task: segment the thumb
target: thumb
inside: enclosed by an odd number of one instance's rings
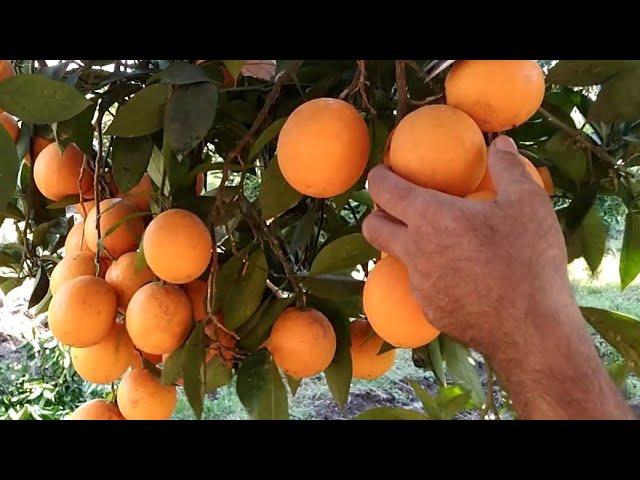
[[[488,159],[488,168],[496,190],[498,194],[507,193],[511,190],[516,189],[521,182],[528,180],[528,174],[522,161],[520,160],[518,150],[513,140],[505,135],[500,135],[490,144]]]

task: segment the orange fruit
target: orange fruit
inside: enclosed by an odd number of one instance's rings
[[[100,342],[95,345],[84,348],[71,347],[71,358],[75,371],[85,380],[97,384],[104,384],[116,381],[129,367],[137,352],[136,352],[123,324],[116,323],[106,337]]]
[[[397,259],[389,255],[378,261],[375,267],[370,273],[364,287],[363,296],[363,307],[372,328],[385,341],[397,347],[406,348],[415,348],[425,345],[438,336],[439,331],[429,324],[420,306],[413,296],[406,267]]]
[[[151,178],[148,173],[144,173],[139,183],[127,192],[119,192],[118,196],[134,204],[139,211],[150,211],[150,200],[153,194],[153,186]]]
[[[43,137],[38,136],[34,136],[31,141],[31,149],[36,159],[44,148],[53,143],[53,140],[50,140]],[[31,158],[31,152],[27,152],[24,159],[27,164],[31,166],[32,165]]]
[[[106,273],[105,279],[114,289],[117,295],[119,308],[124,311],[135,292],[144,285],[155,280],[155,275],[145,264],[140,270],[136,271],[135,264],[137,252],[129,252],[124,254],[111,264]]]
[[[125,420],[118,408],[116,404],[100,399],[95,399],[84,403],[80,406],[71,414],[67,418],[67,420]]]
[[[465,60],[454,63],[445,81],[445,91],[447,104],[464,111],[474,119],[483,132],[497,132],[511,129],[527,121],[541,105],[545,91],[544,75],[538,64],[531,60]]]
[[[17,142],[19,135],[20,131],[19,127],[15,118],[8,114],[9,113],[3,112],[5,113],[0,113],[0,124],[9,134],[12,139],[14,143]]]
[[[159,354],[170,353],[182,344],[186,338],[192,325],[192,308],[187,296],[179,287],[172,285],[163,285],[158,282],[154,282],[145,285],[135,292],[126,309],[126,327],[135,346],[141,350],[153,354]]]
[[[0,60],[0,81],[1,81],[7,78],[14,76],[15,74],[10,60]]]
[[[525,167],[528,173],[530,174],[534,181],[544,188],[544,184],[538,169],[534,166],[532,162],[522,155],[518,154],[519,159],[521,160]],[[496,190],[490,173],[488,167],[479,185],[475,189],[474,193],[482,191],[493,192],[495,193]]]
[[[384,342],[382,338],[375,334],[370,325],[366,320],[356,320],[350,323],[352,370],[352,374],[353,378],[366,379],[370,380],[377,378],[386,373],[393,365],[396,353],[394,349],[378,355],[378,353]]]
[[[465,197],[467,199],[477,200],[484,201],[494,200],[497,195],[495,191],[489,190],[478,190],[470,194]]]
[[[55,266],[50,276],[50,289],[52,294],[55,295],[59,288],[68,281],[74,278],[87,275],[95,275],[96,269],[95,259],[92,253],[80,251],[65,257]]]
[[[336,348],[336,336],[331,324],[324,314],[314,309],[300,310],[293,308],[288,308],[277,318],[272,328],[270,337],[267,343],[267,347],[272,354],[275,364],[282,370],[292,377],[297,378],[311,377],[324,371],[330,364],[334,356]]]
[[[81,221],[74,224],[68,233],[65,240],[64,249],[65,256],[70,256],[80,251],[87,252],[91,252],[84,238],[84,221]]]
[[[33,172],[35,183],[40,192],[46,197],[56,202],[67,196],[79,194],[78,182],[83,162],[83,152],[74,144],[69,144],[62,154],[57,143],[52,143],[41,151],[36,160]],[[93,183],[91,173],[88,168],[84,169],[80,185],[83,198],[93,198]]]
[[[76,213],[78,213],[82,218],[86,218],[87,214],[95,207],[95,200],[83,200],[83,202],[81,203],[75,204],[73,207]]]
[[[62,344],[75,347],[89,347],[102,341],[112,329],[116,319],[117,301],[115,292],[106,281],[98,277],[88,275],[71,279],[60,286],[50,304],[48,314],[48,323],[54,337]]]
[[[318,98],[305,103],[294,110],[287,119],[279,135],[277,147],[277,160],[283,176],[292,187],[302,194],[318,198],[327,198],[341,194],[353,186],[363,173],[367,163],[370,149],[370,142],[367,126],[357,110],[350,104],[341,100],[330,98]]]
[[[125,373],[118,388],[117,395],[117,404],[124,418],[128,420],[168,420],[174,412],[177,402],[176,390],[174,386],[166,386],[160,383],[159,379],[146,369],[132,369]]]
[[[212,253],[212,240],[209,231],[203,222],[194,214],[184,209],[170,209],[157,216],[151,221],[146,230],[143,241],[143,247],[147,263],[153,272],[160,278],[170,283],[179,284],[189,283],[197,278],[207,269]]]
[[[468,115],[461,111],[446,105],[427,105],[415,110],[403,118],[394,130],[389,153],[388,164],[394,172],[417,185],[460,196],[464,196],[474,191],[485,172],[487,161],[487,152],[483,135],[475,123]]]
[[[208,290],[207,283],[198,279],[182,286],[190,300],[192,307],[194,320],[197,322],[204,320],[207,316],[207,296]]]
[[[134,205],[127,201],[117,198],[112,198],[100,201],[100,229],[104,247],[113,258],[118,258],[123,254],[137,249],[144,231],[144,222],[140,216],[132,216],[139,212]],[[97,248],[96,209],[95,207],[88,212],[84,227],[85,239],[90,249],[95,252]],[[110,234],[109,230],[119,223],[120,223]]]
[[[554,195],[554,185],[552,177],[548,168],[546,167],[538,167],[537,170],[540,177],[543,183],[546,192],[550,195]]]

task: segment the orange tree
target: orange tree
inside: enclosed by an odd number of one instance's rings
[[[182,385],[197,418],[202,415],[204,395],[236,379],[238,397],[252,418],[288,418],[288,392],[295,394],[301,379],[322,372],[337,404],[346,405],[352,377],[374,378],[391,367],[395,346],[378,337],[364,320],[362,293],[371,265],[381,256],[361,236],[361,221],[374,207],[365,187],[366,171],[385,160],[391,131],[404,116],[423,105],[445,103],[445,82],[453,61],[411,60],[395,61],[83,60],[63,61],[51,66],[40,60],[1,61],[0,76],[0,219],[5,226],[13,222],[17,241],[0,246],[1,288],[6,293],[30,277],[36,280],[28,304],[37,314],[52,309],[54,336],[74,304],[95,322],[55,336],[72,346],[73,364],[83,377],[103,384],[124,377],[117,395],[119,410],[107,402],[95,402],[76,411],[79,418],[167,418],[175,405],[175,385]],[[606,229],[595,202],[599,196],[618,196],[628,210],[619,268],[622,289],[640,273],[640,236],[639,187],[634,168],[640,164],[640,61],[559,61],[548,70],[541,107],[504,121],[517,127],[507,131],[537,170],[553,201],[566,238],[570,261],[583,256],[593,272],[599,267],[605,249]],[[363,413],[360,418],[449,418],[465,407],[499,414],[493,398],[494,376],[488,368],[488,387],[485,393],[468,348],[443,334],[434,339],[431,330],[412,352],[415,365],[432,370],[441,387],[436,397],[412,383],[425,411],[379,408]],[[360,166],[341,165],[339,154],[301,165],[295,155],[311,158],[321,139],[288,131],[287,164],[278,161],[276,149],[281,130],[296,107],[318,98],[339,98],[354,106],[348,157],[364,155]],[[595,308],[583,308],[584,318],[623,356],[622,374],[639,373],[640,329],[635,318]],[[215,247],[183,254],[171,248],[199,236],[203,224]],[[82,288],[90,289],[108,323],[99,320],[77,299]],[[152,218],[177,209],[190,211],[197,220],[164,217],[149,228]],[[296,121],[324,129],[321,111]],[[479,72],[465,92],[489,82]],[[158,317],[172,324],[158,338]],[[87,218],[86,225],[75,225],[72,210]],[[113,346],[125,344],[135,354],[129,358]],[[507,126],[501,125],[484,134],[486,142]],[[118,321],[107,338],[101,333],[117,315]],[[323,179],[318,191],[307,186],[315,177]],[[107,280],[70,279],[86,274],[103,277]],[[507,77],[499,87],[507,92],[512,87]],[[160,294],[171,314],[153,299]],[[454,100],[462,105],[474,101],[463,96]],[[113,197],[129,202],[103,201]]]

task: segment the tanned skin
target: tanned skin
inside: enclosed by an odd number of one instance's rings
[[[635,419],[633,413],[609,377],[596,352],[574,297],[567,275],[567,255],[562,232],[547,194],[533,180],[517,157],[517,148],[510,138],[501,135],[490,145],[488,166],[498,194],[496,200],[484,201],[468,200],[414,185],[382,166],[372,169],[368,178],[370,195],[380,208],[369,215],[363,225],[363,233],[371,244],[401,260],[407,266],[414,295],[421,305],[427,318],[437,328],[486,355],[509,394],[520,419]]]

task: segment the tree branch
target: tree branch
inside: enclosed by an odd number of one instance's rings
[[[408,95],[406,79],[405,61],[401,60],[395,60],[396,79],[398,102],[396,124],[399,123],[406,114],[408,110]]]

